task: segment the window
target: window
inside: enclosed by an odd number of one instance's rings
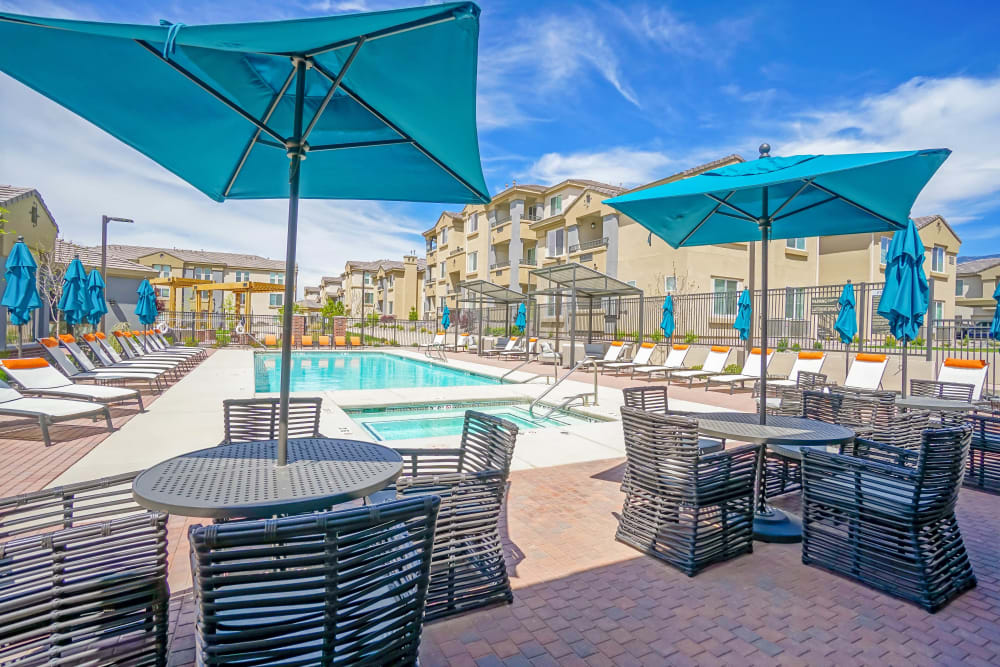
[[[676,290],[676,276],[667,276],[664,280],[664,290],[666,294],[673,294]]]
[[[932,264],[931,268],[932,272],[936,272],[941,273],[945,272],[945,249],[940,246],[934,246],[932,250]]]
[[[532,266],[536,265],[536,248],[537,247],[533,246],[525,249],[525,263]]]
[[[169,297],[169,287],[163,287],[157,286],[155,289],[156,297],[165,299]]]
[[[964,296],[964,287],[965,289],[964,281],[960,279],[956,280],[955,296]]]
[[[364,297],[364,303],[367,305],[372,305],[374,302],[374,293],[369,291],[370,292],[365,292]]]
[[[448,242],[448,234],[449,228],[446,227],[441,229],[440,236],[440,245],[446,245]]]
[[[557,257],[565,254],[565,230],[561,228],[548,231],[546,236],[547,244],[547,257]]]
[[[444,278],[446,273],[446,267],[445,262],[441,262],[440,267],[439,276],[440,278]]]
[[[395,314],[394,313],[394,303],[393,301],[389,301],[387,305],[387,313],[385,314],[391,315]]]
[[[886,263],[887,256],[891,238],[883,235],[880,239],[880,264],[885,265]]]
[[[555,195],[550,200],[550,215],[555,215],[562,212],[562,195]]]
[[[363,281],[364,285],[369,286],[372,284],[372,275],[368,273],[364,273],[363,276]]]
[[[284,274],[280,273],[272,272],[270,275],[270,284],[284,284]]]
[[[158,272],[159,277],[164,278],[169,278],[171,274],[171,265],[152,264],[152,268]]]
[[[737,280],[720,278],[713,278],[713,315],[718,317],[727,316],[735,316],[737,311],[738,294],[739,284]]]
[[[788,248],[805,251],[806,249],[806,239],[803,237],[799,237],[797,238],[790,238],[786,239],[786,247]]]
[[[555,317],[560,309],[559,308],[561,296],[557,295],[549,295],[546,307],[546,317]]]
[[[235,273],[235,282],[247,282],[251,280],[249,271],[245,271],[237,270]]]
[[[212,280],[212,272],[210,267],[194,267],[194,278],[200,280]]]
[[[283,304],[283,299],[284,295],[281,293],[271,293],[269,296],[269,302],[271,307],[281,307]]]
[[[785,301],[785,318],[789,320],[801,320],[805,319],[805,288],[786,288]]]
[[[478,252],[470,252],[467,256],[468,263],[467,270],[469,273],[477,271],[478,265]]]
[[[938,322],[944,319],[944,301],[933,301],[933,319]]]
[[[469,219],[467,233],[474,233],[478,231],[478,213],[473,213]]]

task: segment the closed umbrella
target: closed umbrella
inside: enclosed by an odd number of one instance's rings
[[[99,270],[95,268],[90,271],[87,282],[87,291],[89,308],[86,320],[95,327],[99,325],[101,320],[108,311],[105,296],[105,292],[106,284]]]
[[[518,306],[514,322],[515,326],[519,328],[521,332],[525,333],[526,321],[526,305],[522,302],[518,304]]]
[[[925,259],[925,250],[914,222],[910,220],[904,230],[894,234],[886,256],[885,285],[879,301],[877,313],[888,320],[891,333],[902,346],[902,396],[906,397],[907,344],[917,337],[922,326],[929,303],[929,286],[923,266]]]
[[[1000,341],[1000,284],[999,282],[993,294],[993,298],[997,303],[990,329],[990,337],[994,340]]]
[[[63,317],[71,331],[71,327],[84,322],[88,312],[88,301],[86,288],[87,278],[85,269],[79,257],[75,257],[68,266],[63,279],[62,291],[57,307],[63,312]]]
[[[158,313],[157,312],[155,291],[147,279],[144,279],[137,288],[138,300],[134,311],[141,324],[146,328],[150,327],[155,321]],[[143,347],[146,348],[146,338],[143,336]]]
[[[899,230],[905,228],[914,200],[951,151],[939,149],[882,153],[770,157],[770,146],[762,144],[760,159],[723,167],[693,177],[620,195],[605,201],[675,247],[680,247],[760,240],[762,250],[761,349],[767,349],[768,275],[768,241],[775,239]],[[761,395],[766,395],[766,354],[761,354]],[[760,401],[759,421],[766,424],[766,402]]]
[[[21,357],[22,339],[21,327],[29,322],[33,311],[42,306],[37,291],[36,274],[37,264],[20,235],[17,241],[12,247],[5,264],[5,288],[0,305],[7,307],[8,321],[18,327],[18,356]]]
[[[844,287],[838,302],[838,315],[834,328],[838,333],[843,344],[848,347],[852,342],[858,330],[854,289],[849,281]],[[849,356],[845,347],[845,372],[849,371]]]
[[[441,321],[441,325],[443,329],[447,330],[451,325],[451,320],[449,307],[446,304],[443,309]]]
[[[752,306],[750,293],[748,289],[744,289],[739,298],[737,306],[737,314],[733,326],[739,333],[740,340],[746,341],[749,337],[752,324]]]
[[[475,122],[475,100],[479,8],[469,1],[385,11],[289,21],[193,26],[179,24],[155,26],[98,23],[0,13],[0,70],[96,124],[216,200],[288,198],[285,304],[295,303],[294,282],[299,198],[488,203],[490,199],[482,173]],[[284,309],[281,355],[280,412],[277,464],[287,463],[287,422],[291,364],[292,308]]]
[[[664,300],[660,325],[661,330],[666,338],[670,339],[673,335],[675,329],[674,308],[673,300],[671,295],[667,295]]]

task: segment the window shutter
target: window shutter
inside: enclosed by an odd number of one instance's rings
[[[547,257],[556,257],[556,230],[551,230],[547,232]]]

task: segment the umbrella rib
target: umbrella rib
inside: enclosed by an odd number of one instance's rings
[[[341,143],[339,144],[330,144],[314,146],[309,146],[309,152],[326,151],[356,148],[406,144],[412,144],[412,140],[404,138],[392,139],[366,141]]]
[[[705,223],[711,216],[715,214],[724,203],[733,195],[735,191],[732,191],[727,194],[723,200],[717,200],[718,202],[712,210],[702,218],[702,220],[690,231],[682,238],[677,247],[684,245]]]
[[[336,77],[332,82],[330,88],[313,117],[311,121],[303,133],[301,138],[300,143],[304,143],[324,112],[328,104],[339,87],[348,70],[353,63],[360,49],[367,39],[363,35],[357,41],[350,54],[342,66]],[[311,57],[306,60],[312,61]]]
[[[807,179],[804,179],[803,183],[795,193],[790,197],[768,216],[773,220],[781,219],[777,217],[778,213],[805,190],[813,181],[815,177]],[[799,210],[805,210],[804,208]]]
[[[489,203],[490,199],[488,195],[480,192],[451,168],[435,156],[415,139],[381,113],[345,84],[341,83],[340,88],[357,103],[395,132],[408,141],[425,156],[480,199],[481,203]],[[332,81],[336,78],[321,64],[314,61],[314,67],[318,72]]]
[[[367,41],[388,37],[424,27],[428,27],[458,19],[453,9],[445,12],[409,22],[375,31],[362,36]],[[350,38],[322,46],[305,54],[309,58],[342,48],[354,42],[358,38]],[[294,55],[288,53],[284,54],[271,54],[274,55]]]
[[[227,183],[223,193],[223,197],[228,197],[232,188],[261,133],[261,128],[255,128],[253,135],[243,151],[239,160]],[[267,123],[294,78],[296,70],[292,66],[288,76],[279,90],[274,96],[265,114],[262,119],[262,123]]]
[[[811,184],[818,189],[859,209],[889,224],[896,229],[903,229],[906,225],[890,219],[836,192],[814,182]]]
[[[771,221],[777,221],[821,205],[839,199],[837,196],[831,196],[827,198],[810,204],[780,216],[773,217]]]
[[[161,61],[188,79],[266,134],[272,137],[283,144],[287,141],[268,126],[260,121],[244,109],[231,101],[207,83],[174,61],[163,57],[159,51],[147,42],[143,40],[134,40]]]
[[[710,193],[703,193],[706,197],[736,211],[746,217],[747,220],[754,222],[758,222],[758,216],[756,216],[727,201],[730,195],[731,197],[733,193],[732,191],[725,199],[721,199]]]

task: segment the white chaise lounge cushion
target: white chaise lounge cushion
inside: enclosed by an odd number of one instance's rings
[[[973,386],[972,400],[976,401],[982,398],[982,389],[988,373],[989,365],[985,360],[969,359],[946,358],[943,363],[938,375],[938,381],[968,384]]]

